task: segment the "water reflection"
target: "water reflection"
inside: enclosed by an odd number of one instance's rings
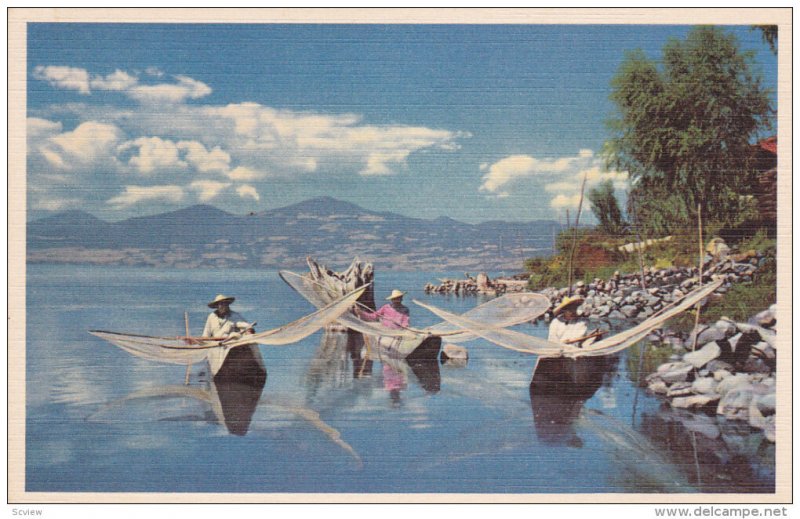
[[[771,493],[775,491],[774,444],[765,440],[762,434],[754,434],[748,424],[728,421],[720,417],[670,408],[665,405],[656,412],[642,414],[641,432],[667,454],[678,466],[683,467],[688,479],[704,492],[744,492]]]
[[[532,413],[537,436],[544,444],[561,445],[578,448],[583,446],[583,442],[575,430],[575,425],[587,400],[592,397],[603,384],[610,381],[617,361],[616,357],[586,357],[577,359],[559,358],[543,358],[538,361],[529,389]]]
[[[393,406],[399,406],[402,401],[402,394],[409,389],[410,384],[417,385],[429,394],[439,393],[441,386],[441,373],[437,356],[427,355],[411,356],[405,359],[399,359],[392,355],[376,341],[367,341],[361,333],[350,331],[346,332],[326,331],[322,337],[320,346],[310,363],[306,376],[308,395],[309,399],[322,397],[326,389],[336,389],[347,387],[363,391],[364,383],[372,387],[379,387],[388,393]],[[380,367],[376,377],[376,362]],[[369,382],[374,377],[376,382]]]
[[[346,349],[352,363],[352,371],[354,379],[372,377],[373,361],[367,354],[367,348],[363,334],[351,331],[346,332]]]

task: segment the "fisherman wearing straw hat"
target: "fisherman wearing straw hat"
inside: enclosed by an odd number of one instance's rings
[[[562,301],[553,311],[554,318],[549,328],[548,341],[565,344],[574,344],[581,347],[589,345],[601,334],[596,330],[590,333],[586,322],[578,318],[578,308],[585,300],[579,296],[573,296],[571,297],[565,297]]]
[[[208,316],[203,333],[203,337],[231,339],[240,337],[242,333],[253,333],[255,323],[249,323],[238,313],[231,310],[230,306],[235,300],[235,298],[219,294],[207,306],[215,310]]]
[[[392,329],[403,329],[408,328],[410,323],[409,310],[402,302],[405,292],[395,289],[386,299],[391,302],[384,305],[378,310],[374,312],[366,311],[356,308],[356,312],[359,317],[365,320],[371,321],[380,320],[381,324],[386,327]]]

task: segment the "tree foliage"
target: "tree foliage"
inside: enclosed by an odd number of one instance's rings
[[[762,40],[769,45],[770,49],[773,54],[777,55],[778,35],[778,25],[757,25],[752,27],[753,30],[760,30],[762,35]]]
[[[672,39],[665,45],[660,63],[650,59],[640,50],[628,53],[612,82],[612,99],[617,109],[617,116],[608,122],[613,136],[607,143],[606,154],[610,166],[628,171],[631,179],[631,198],[637,201],[637,220],[652,232],[666,232],[694,221],[698,204],[702,205],[704,216],[721,221],[729,221],[739,208],[739,195],[749,192],[754,180],[751,145],[760,132],[769,129],[774,111],[770,105],[768,92],[754,71],[753,53],[740,51],[736,37],[716,27],[698,27],[690,32],[685,40]]]
[[[613,184],[609,179],[594,188],[588,193],[588,197],[591,204],[591,210],[599,222],[600,230],[609,236],[617,236],[623,233],[626,227],[620,207],[614,193]]]

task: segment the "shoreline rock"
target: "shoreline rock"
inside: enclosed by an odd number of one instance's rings
[[[693,352],[694,336],[690,335],[681,348],[686,352],[680,360],[661,364],[645,381],[649,392],[667,401],[672,408],[685,409],[717,416],[718,420],[734,423],[740,423],[762,433],[768,441],[775,443],[776,374],[775,365],[777,353],[766,341],[759,340],[764,336],[771,337],[776,323],[773,310],[769,318],[764,318],[767,311],[757,313],[762,324],[769,323],[770,327],[755,326],[748,323],[738,323],[723,319],[698,333],[697,347]]]

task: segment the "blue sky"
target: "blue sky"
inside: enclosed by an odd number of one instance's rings
[[[609,84],[627,50],[639,48],[656,58],[669,37],[685,37],[687,26],[247,25],[28,24],[28,206],[30,218],[77,207],[109,221],[207,203],[237,214],[271,209],[325,194],[369,208],[428,218],[447,216],[461,221],[562,219],[567,208],[575,209],[582,179],[587,170],[590,185],[608,178],[623,190],[627,173],[604,170],[599,154],[608,135],[604,122],[613,114]],[[743,48],[754,50],[767,87],[776,90],[777,62],[757,33],[746,27],[732,27]]]

